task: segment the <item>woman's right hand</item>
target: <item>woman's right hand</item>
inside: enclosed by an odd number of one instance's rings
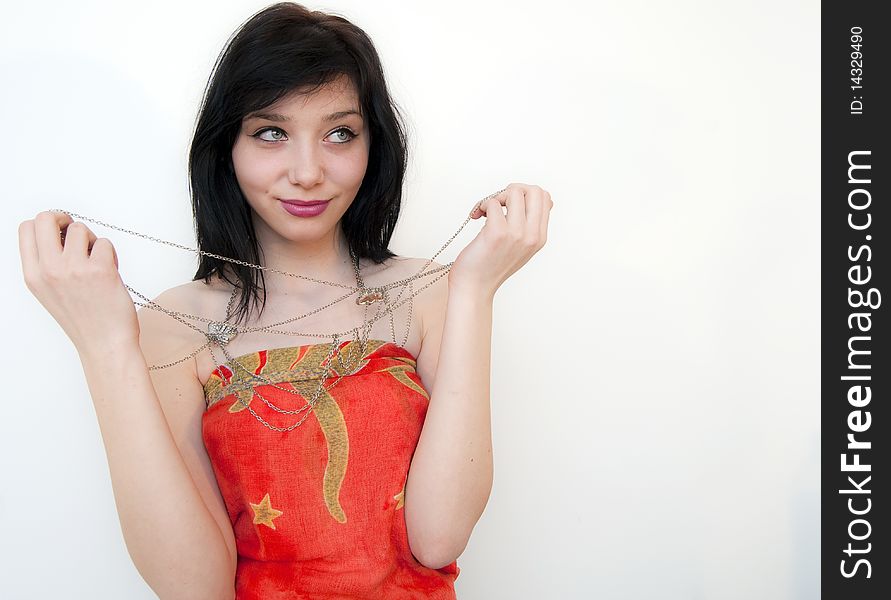
[[[25,283],[28,288],[61,326],[80,353],[105,350],[139,343],[139,325],[134,304],[119,274],[117,257],[113,246],[107,238],[99,238],[83,223],[74,221],[70,216],[61,212],[45,211],[19,225],[19,244]]]

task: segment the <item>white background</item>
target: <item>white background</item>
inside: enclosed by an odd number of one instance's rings
[[[815,1],[749,1],[451,2],[425,6],[414,2],[333,0],[309,7],[341,13],[369,33],[380,53],[393,94],[408,118],[412,151],[403,213],[391,247],[397,254],[429,257],[454,233],[476,201],[513,181],[542,185],[554,199],[547,245],[496,294],[492,386],[495,481],[491,499],[462,557],[456,587],[460,599],[813,599],[819,595],[819,313],[820,4]],[[0,568],[4,598],[154,598],[129,559],[119,525],[98,424],[76,352],[67,337],[23,285],[15,228],[44,209],[59,208],[194,247],[186,168],[189,138],[207,77],[229,34],[266,2],[231,1],[15,3],[5,0],[0,21],[0,156],[5,210],[3,244],[4,413],[0,423]],[[116,244],[124,281],[148,297],[193,278],[196,256],[97,226],[90,227]],[[451,261],[483,224],[474,220],[438,260]]]

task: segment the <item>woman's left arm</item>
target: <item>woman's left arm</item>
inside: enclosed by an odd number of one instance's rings
[[[527,262],[545,244],[549,212],[553,204],[548,193],[540,187],[514,183],[474,208],[471,217],[486,216],[486,223],[479,233],[458,256],[449,272],[447,290],[439,285],[439,295],[424,314],[424,335],[417,363],[418,373],[431,395],[427,413],[406,483],[404,508],[409,541],[413,554],[427,567],[437,569],[453,562],[463,551],[488,501],[493,480],[490,397],[490,375],[493,302],[495,293],[502,283]]]

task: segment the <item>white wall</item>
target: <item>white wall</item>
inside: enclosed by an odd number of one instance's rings
[[[820,4],[805,0],[533,2],[455,1],[425,7],[414,2],[332,0],[309,7],[342,13],[368,32],[380,51],[394,94],[409,116],[413,152],[405,207],[392,247],[399,254],[430,257],[455,230],[477,200],[515,180],[549,189],[554,201],[547,246],[496,295],[492,393],[496,479],[490,502],[459,562],[458,596],[462,599],[812,599],[819,595],[819,298]],[[154,598],[129,559],[120,531],[98,426],[75,349],[22,283],[15,227],[41,210],[58,207],[193,247],[186,170],[187,146],[204,84],[228,34],[267,1],[35,2],[4,3],[0,20],[0,152],[5,210],[3,272],[5,407],[0,426],[0,568],[4,598]],[[195,256],[95,226],[117,246],[125,282],[149,297],[192,278]],[[482,225],[475,220],[441,257],[451,261]]]

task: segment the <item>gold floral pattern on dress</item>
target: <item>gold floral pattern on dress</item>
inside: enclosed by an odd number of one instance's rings
[[[326,441],[328,453],[328,459],[323,478],[322,493],[325,504],[331,516],[340,523],[344,523],[348,520],[339,500],[340,489],[346,474],[349,454],[349,438],[346,423],[342,412],[335,398],[323,390],[312,409],[313,413],[317,419]],[[317,383],[301,381],[291,383],[304,397],[309,398],[317,390]]]
[[[232,413],[244,410],[253,402],[255,388],[265,385],[299,381],[312,381],[318,384],[318,376],[337,377],[359,371],[368,364],[366,357],[388,342],[380,340],[367,340],[363,357],[360,342],[351,340],[341,343],[338,351],[328,363],[322,363],[332,347],[328,343],[268,349],[233,358],[237,365],[228,363],[218,366],[211,374],[204,386],[207,410],[221,400],[234,394],[233,402],[229,409]],[[262,377],[263,381],[257,381],[256,376]]]
[[[403,485],[402,490],[397,494],[393,497],[396,502],[395,509],[393,510],[398,510],[404,507],[404,502],[405,490]]]
[[[229,413],[240,413],[257,401],[263,407],[263,400],[255,397],[272,383],[280,388],[294,392],[295,407],[313,397],[319,388],[319,377],[332,378],[360,373],[371,361],[367,357],[389,342],[378,340],[367,340],[363,354],[360,342],[350,340],[340,344],[338,352],[328,360],[324,360],[332,348],[329,344],[313,344],[262,350],[235,358],[237,364],[218,365],[204,387],[208,409],[228,397],[234,401],[227,409]],[[338,523],[347,523],[347,517],[340,502],[340,493],[349,461],[349,438],[346,421],[336,398],[323,388],[311,410],[319,424],[327,445],[327,461],[322,482],[322,497],[329,513]],[[385,360],[388,366],[368,373],[387,373],[403,385],[430,400],[427,391],[407,374],[416,372],[416,359],[404,356],[387,356]],[[263,515],[276,514],[267,520],[258,521],[259,516],[255,516],[255,523],[261,522],[275,529],[271,520],[282,513],[268,506]],[[404,486],[402,491],[394,497],[397,509],[404,506]],[[304,416],[305,412],[290,416],[296,421]],[[258,381],[253,376],[261,376],[265,381]]]
[[[378,370],[377,372],[389,372],[397,381],[414,390],[423,396],[429,401],[429,396],[427,392],[422,386],[418,385],[415,381],[408,377],[406,373],[411,372],[416,372],[413,360],[410,364],[405,364],[397,365]]]

